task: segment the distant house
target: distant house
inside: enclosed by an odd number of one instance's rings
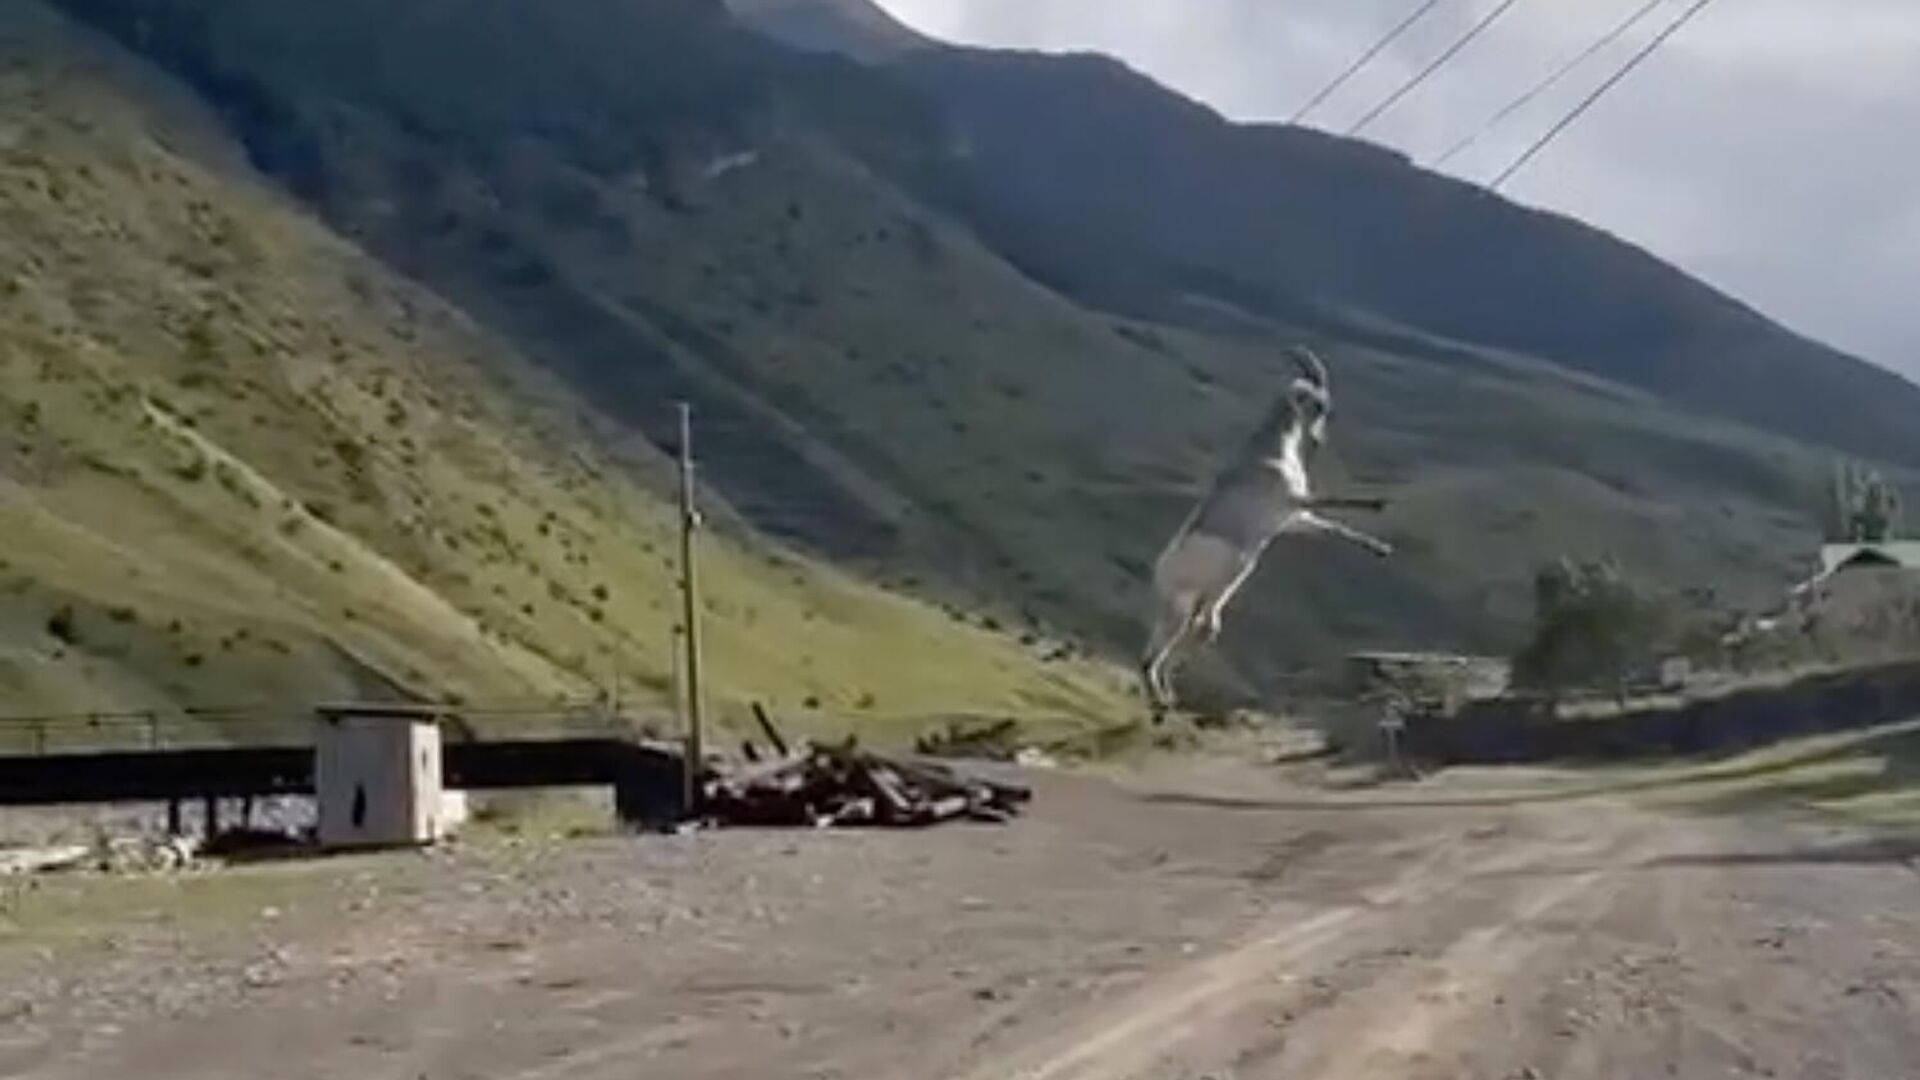
[[[1738,649],[1766,640],[1784,641],[1819,632],[1830,638],[1850,637],[1872,641],[1905,641],[1913,614],[1920,614],[1920,540],[1827,543],[1820,548],[1817,573],[1790,590],[1780,605],[1764,614],[1747,616],[1720,640],[1722,645]]]
[[[1875,543],[1830,543],[1823,546],[1820,556],[1822,576],[1857,569],[1899,569],[1920,571],[1920,540]]]

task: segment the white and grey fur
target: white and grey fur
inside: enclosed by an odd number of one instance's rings
[[[1177,649],[1196,631],[1205,642],[1216,640],[1225,608],[1254,571],[1266,547],[1275,537],[1287,533],[1329,533],[1383,556],[1392,553],[1390,544],[1321,514],[1319,509],[1354,500],[1316,500],[1311,493],[1309,471],[1315,453],[1325,441],[1331,406],[1330,383],[1325,365],[1312,351],[1299,346],[1288,353],[1301,372],[1262,421],[1241,452],[1226,467],[1159,557],[1154,570],[1154,617],[1141,668],[1147,696],[1157,715],[1173,705],[1168,667]]]

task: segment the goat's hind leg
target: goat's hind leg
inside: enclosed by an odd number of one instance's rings
[[[1157,617],[1143,669],[1157,718],[1174,704],[1167,669],[1171,657],[1188,636],[1197,633],[1210,643],[1218,637],[1225,606],[1251,574],[1259,556],[1259,549],[1243,550],[1225,538],[1203,534],[1186,535],[1164,555],[1156,570]]]
[[[1238,561],[1229,578],[1200,605],[1196,617],[1202,640],[1210,646],[1217,642],[1223,630],[1224,612],[1257,568],[1262,549],[1238,553]]]
[[[1180,596],[1167,598],[1160,603],[1155,622],[1142,658],[1141,671],[1145,693],[1156,723],[1173,707],[1173,697],[1167,669],[1178,647],[1195,627],[1197,608],[1191,597]]]

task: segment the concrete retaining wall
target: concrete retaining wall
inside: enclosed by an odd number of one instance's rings
[[[1791,738],[1874,726],[1920,717],[1920,660],[1900,663],[1806,676],[1783,684],[1732,689],[1711,697],[1626,708],[1609,715],[1570,717],[1550,702],[1513,698],[1470,703],[1451,715],[1414,718],[1405,737],[1409,754],[1439,764],[1630,760],[1736,751]]]

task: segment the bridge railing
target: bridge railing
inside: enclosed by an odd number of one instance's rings
[[[310,719],[291,715],[278,715],[137,711],[6,717],[0,718],[0,754],[22,756],[248,745],[273,746],[311,744]]]
[[[317,716],[313,708],[280,706],[219,709],[107,711],[0,717],[0,756],[38,756],[232,747],[311,747]],[[492,742],[579,737],[617,737],[641,731],[642,721],[596,704],[508,704],[449,709],[442,727],[445,742],[485,741]]]

